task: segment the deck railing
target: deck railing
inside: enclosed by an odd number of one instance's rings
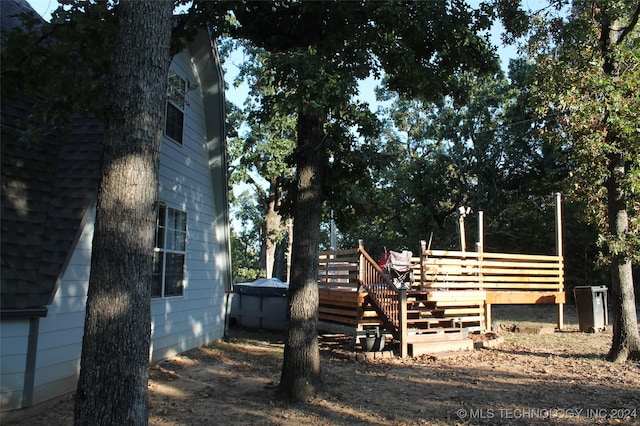
[[[420,284],[425,288],[435,288],[442,287],[456,289],[519,290],[549,290],[560,291],[564,290],[563,265],[563,260],[561,256],[465,252],[456,252],[431,250],[424,251],[420,264]]]
[[[349,249],[345,250],[332,250],[319,253],[318,280],[318,284],[321,288],[334,289],[341,289],[347,291],[357,291],[360,284],[359,280],[360,276],[359,270],[360,266],[360,258],[359,249]]]
[[[319,262],[318,283],[322,294],[332,290],[339,290],[346,294],[363,291],[368,295],[372,306],[378,314],[378,318],[391,330],[395,333],[399,330],[403,323],[401,319],[403,304],[398,303],[406,299],[406,292],[399,290],[383,272],[375,260],[371,258],[362,245],[356,249],[324,251],[320,253]],[[331,307],[321,307],[325,316],[344,314],[344,310],[333,306]],[[358,298],[350,298],[352,303],[358,304]]]
[[[361,244],[358,249],[360,256],[360,281],[363,288],[367,292],[374,303],[374,306],[379,309],[385,318],[384,318],[395,330],[399,329],[401,323],[400,318],[400,305],[399,301],[401,298],[400,291],[384,273],[375,260],[374,261]]]

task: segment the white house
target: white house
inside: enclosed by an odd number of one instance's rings
[[[82,340],[102,139],[102,126],[96,120],[79,117],[74,119],[72,133],[30,146],[23,145],[18,132],[29,112],[30,103],[23,99],[3,100],[2,108],[1,291],[0,308],[0,398],[2,419],[9,419],[24,409],[42,404],[74,391],[79,373]],[[157,360],[221,338],[225,332],[226,295],[231,285],[231,270],[224,127],[224,82],[215,44],[206,30],[201,30],[187,48],[173,58],[169,75],[169,94],[166,106],[167,117],[160,162],[160,201],[158,215],[152,309],[152,341],[151,360]],[[1,1],[3,46],[6,30],[17,23],[13,17],[16,12],[34,12],[25,0]]]

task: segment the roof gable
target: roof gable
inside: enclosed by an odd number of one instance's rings
[[[90,210],[97,192],[102,151],[103,127],[97,119],[78,114],[71,117],[69,126],[40,139],[37,143],[26,143],[23,136],[32,115],[35,99],[18,96],[11,99],[3,99],[0,111],[2,146],[0,152],[1,171],[0,228],[0,305],[3,310],[14,309],[37,308],[50,303],[59,279],[73,251],[86,216]],[[1,1],[0,10],[3,43],[12,28],[23,25],[19,14],[30,15],[37,19],[41,19],[25,0]]]
[[[70,133],[53,139],[44,140],[29,146],[20,138],[20,125],[6,125],[28,115],[30,103],[23,99],[14,99],[2,104],[2,176],[0,253],[1,257],[1,305],[3,309],[36,307],[48,304],[61,272],[69,258],[86,215],[95,197],[99,181],[99,170],[102,151],[102,125],[95,119],[74,119]]]

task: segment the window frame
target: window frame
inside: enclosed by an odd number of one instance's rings
[[[184,133],[184,128],[185,108],[187,104],[186,99],[186,95],[188,88],[188,81],[179,74],[171,67],[167,76],[167,94],[165,106],[165,117],[164,134],[168,139],[181,146],[183,145]],[[178,119],[170,119],[174,117]],[[178,135],[178,128],[179,130],[179,138]]]
[[[188,215],[186,211],[167,206],[164,202],[159,202],[156,212],[156,227],[153,254],[153,261],[152,282],[150,290],[151,299],[162,299],[180,297],[184,297],[186,281],[185,276],[187,255]],[[181,257],[181,261],[179,274],[176,274],[177,270],[171,270],[171,266],[176,264],[172,261]],[[172,277],[180,277],[179,284],[170,288],[168,279]]]

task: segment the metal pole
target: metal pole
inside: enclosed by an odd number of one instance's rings
[[[337,248],[336,223],[335,225],[334,215],[334,211],[332,210],[331,210],[330,231],[330,240],[331,250],[336,250]]]

